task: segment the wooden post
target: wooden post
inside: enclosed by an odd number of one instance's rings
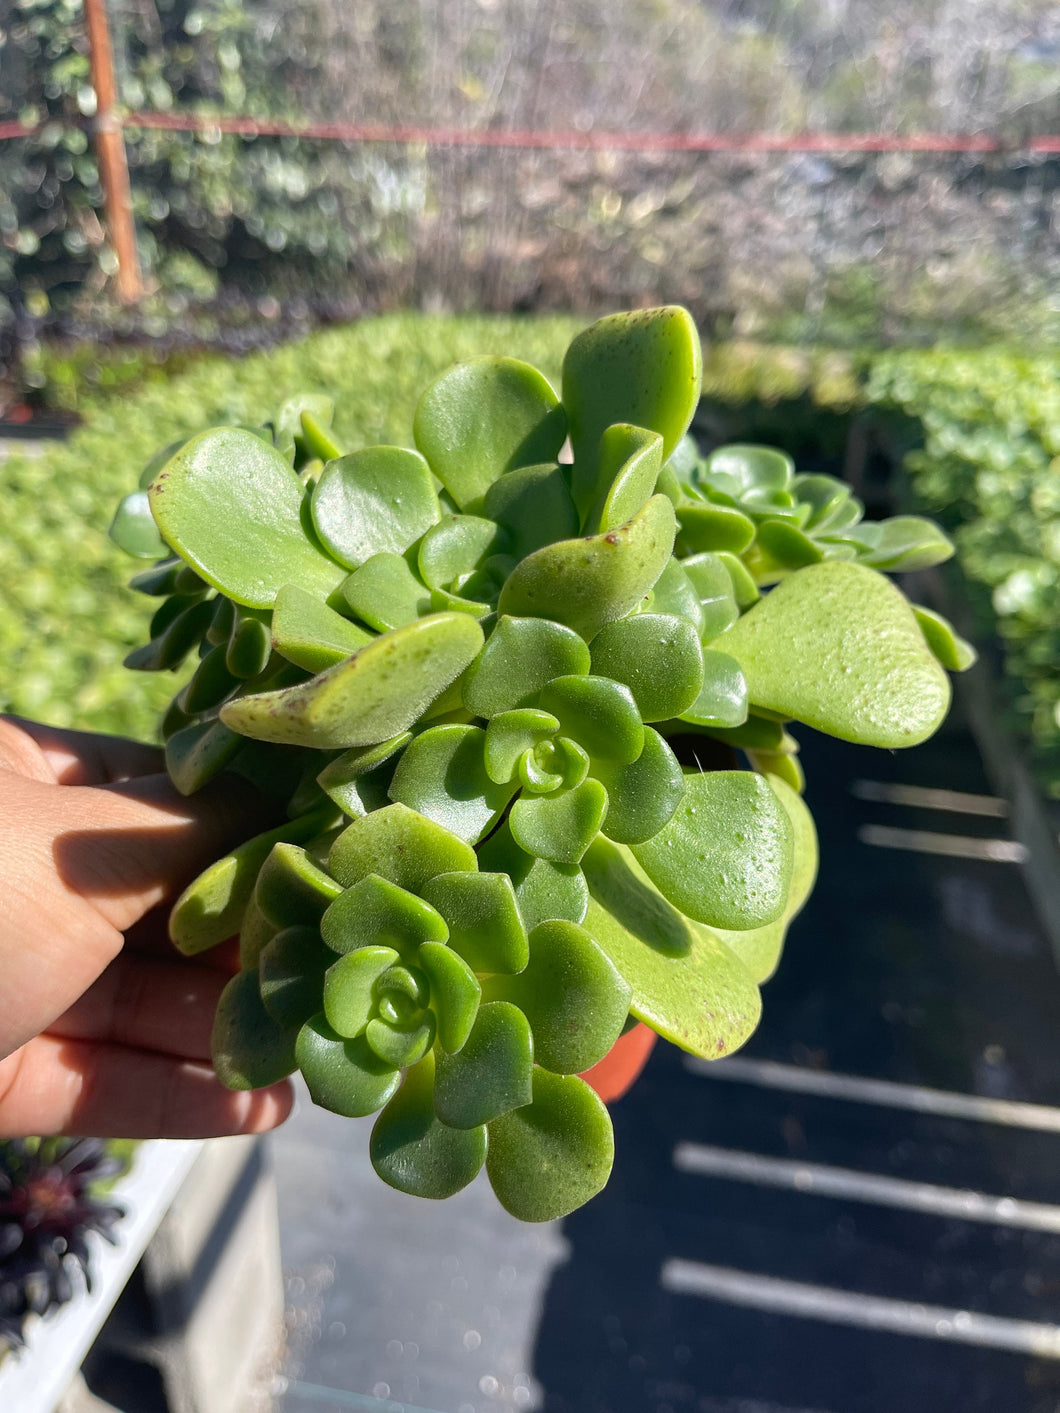
[[[83,0],[89,49],[91,79],[97,102],[94,128],[96,149],[104,198],[106,223],[117,261],[117,288],[119,299],[127,304],[135,302],[143,296],[143,284],[136,245],[127,159],[121,120],[117,112],[117,93],[111,44],[104,0]]]

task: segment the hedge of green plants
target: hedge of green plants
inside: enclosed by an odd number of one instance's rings
[[[7,591],[0,621],[0,706],[49,720],[149,735],[174,684],[158,680],[133,693],[120,661],[141,634],[140,610],[121,586],[127,569],[104,536],[111,508],[158,445],[213,421],[258,419],[295,389],[329,391],[336,399],[336,431],[351,449],[378,441],[408,441],[407,410],[430,377],[455,360],[482,352],[512,353],[557,376],[561,352],[581,321],[392,315],[333,330],[240,361],[208,357],[168,379],[154,371],[138,390],[112,395],[105,384],[77,402],[85,423],[66,445],[38,459],[11,458],[2,466],[7,521],[0,536],[0,569]],[[839,455],[852,417],[874,419],[903,451],[910,507],[935,514],[954,536],[981,643],[1001,634],[1014,716],[1032,743],[1034,761],[1047,794],[1060,796],[1060,356],[1025,357],[1002,350],[895,350],[857,355],[732,342],[706,349],[703,389],[708,406],[727,419],[727,436],[749,430],[798,454],[812,444]]]

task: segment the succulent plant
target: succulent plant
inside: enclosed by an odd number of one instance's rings
[[[110,1153],[103,1141],[92,1139],[39,1139],[0,1142],[0,1348],[21,1346],[26,1319],[32,1314],[42,1316],[70,1300],[75,1291],[70,1269],[78,1269],[87,1287],[91,1288],[90,1253],[86,1237],[93,1231],[113,1243],[115,1223],[123,1216],[122,1208],[106,1201],[97,1188],[122,1170],[123,1161]]]
[[[671,307],[606,317],[577,336],[565,356],[561,398],[536,369],[511,358],[478,358],[444,373],[425,390],[414,416],[415,448],[371,447],[343,454],[321,399],[288,402],[266,427],[215,427],[159,454],[115,516],[113,537],[152,564],[132,586],[162,600],[131,668],[174,669],[196,651],[199,659],[162,721],[169,772],[188,794],[227,768],[257,781],[287,818],[212,865],[176,902],[170,928],[177,947],[192,954],[239,933],[242,968],[221,997],[214,1034],[214,1064],[226,1084],[255,1088],[300,1068],[317,1103],[349,1116],[377,1113],[370,1156],[380,1176],[400,1190],[438,1199],[459,1190],[484,1166],[504,1207],[528,1221],[563,1216],[605,1184],[614,1152],[608,1113],[581,1076],[606,1054],[632,1018],[699,1056],[719,1057],[745,1041],[760,1016],[759,986],[776,968],[786,928],[813,886],[817,848],[788,721],[882,747],[912,745],[932,734],[949,706],[947,668],[965,666],[971,652],[937,615],[914,609],[878,569],[937,562],[951,547],[930,523],[903,519],[866,526],[845,487],[822,476],[796,476],[786,456],[765,447],[722,448],[703,461],[686,436],[701,384],[700,344],[688,313]],[[690,733],[709,738],[725,769],[681,765],[673,744]]]

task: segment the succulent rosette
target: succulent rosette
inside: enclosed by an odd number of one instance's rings
[[[510,357],[479,358],[446,371],[425,390],[414,415],[414,448],[372,446],[345,454],[334,439],[326,399],[293,400],[265,427],[215,427],[161,453],[120,507],[111,533],[130,552],[157,560],[132,586],[162,600],[130,667],[168,670],[199,654],[163,720],[168,770],[186,794],[228,769],[248,776],[278,799],[287,820],[214,863],[179,899],[170,922],[175,945],[192,954],[239,934],[242,969],[221,997],[213,1039],[217,1073],[232,1087],[260,1087],[300,1068],[316,1102],[348,1116],[376,1115],[370,1159],[397,1189],[436,1199],[460,1190],[484,1166],[503,1206],[527,1221],[563,1216],[604,1185],[614,1157],[610,1118],[583,1075],[635,1020],[696,1055],[717,1058],[743,1043],[760,1016],[759,985],[776,969],[787,926],[813,888],[817,847],[788,722],[886,748],[918,743],[938,727],[950,702],[946,668],[967,666],[971,653],[939,616],[914,607],[879,571],[937,563],[951,548],[935,526],[906,517],[868,524],[845,486],[820,475],[798,475],[780,451],[726,447],[703,459],[686,434],[700,392],[700,345],[688,313],[669,308],[606,317],[578,335],[565,356],[561,398],[537,370]],[[750,769],[683,767],[672,742],[692,732],[741,752]]]

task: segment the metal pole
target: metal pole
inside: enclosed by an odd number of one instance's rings
[[[91,81],[96,94],[97,104],[94,126],[95,143],[103,192],[106,223],[117,261],[117,291],[121,302],[134,303],[142,297],[144,290],[136,245],[127,159],[121,119],[117,111],[117,94],[112,51],[104,0],[83,0],[89,49]]]

